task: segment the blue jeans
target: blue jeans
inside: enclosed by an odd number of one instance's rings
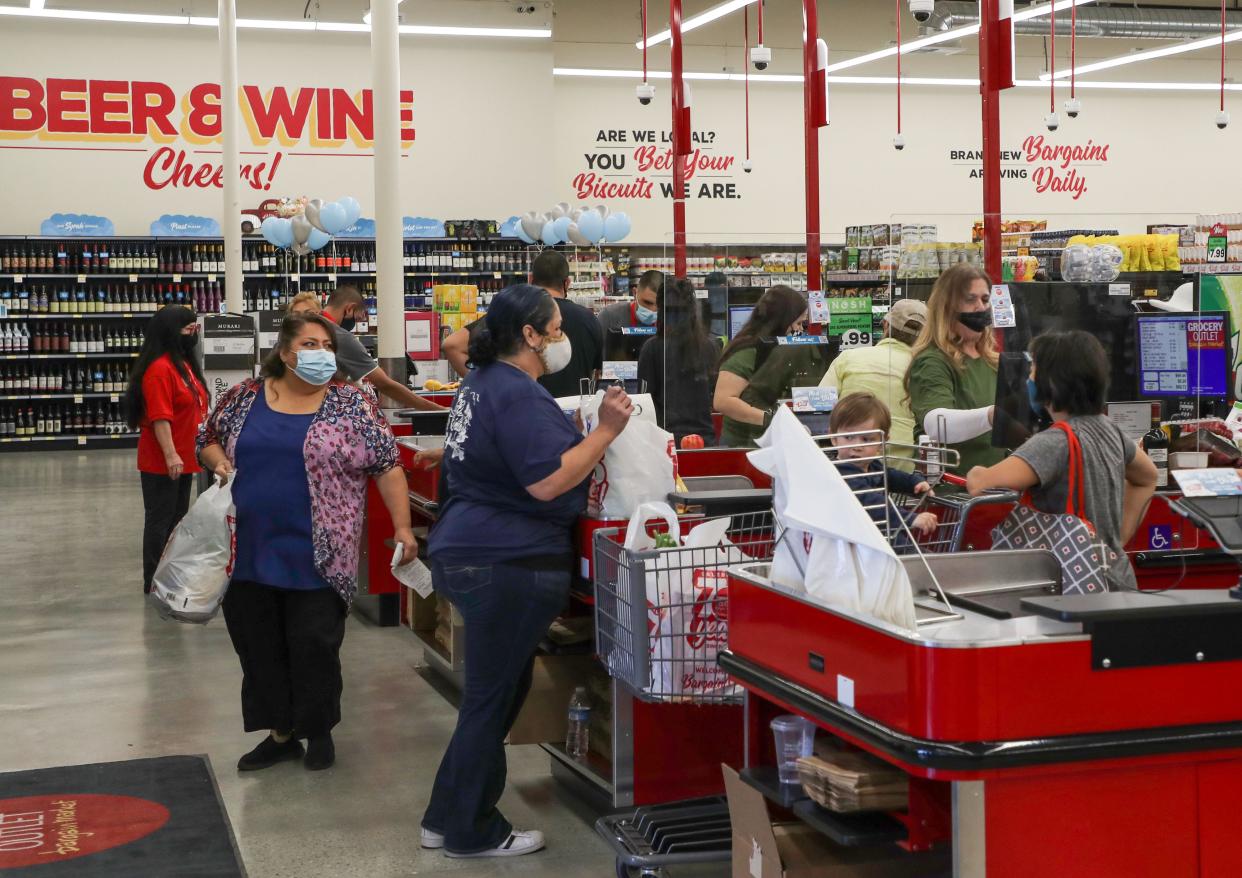
[[[496,808],[508,776],[504,741],[529,691],[536,648],[567,601],[570,582],[569,571],[538,571],[502,564],[469,567],[432,561],[435,587],[461,613],[465,624],[465,678],[457,724],[436,776],[431,799],[422,821],[423,828],[445,835],[445,848],[455,853],[477,853],[504,843],[513,827]]]

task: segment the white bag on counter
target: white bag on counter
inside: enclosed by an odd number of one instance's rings
[[[688,533],[678,549],[670,549],[646,564],[646,598],[651,682],[644,690],[663,698],[719,697],[736,694],[736,687],[716,664],[717,653],[727,646],[727,566],[752,560],[725,538],[731,519],[721,518],[700,524]],[[636,551],[654,550],[655,542],[646,532],[649,522],[662,518],[676,539],[681,530],[674,510],[665,503],[642,503],[627,527],[624,547]],[[607,657],[611,669],[616,657]]]
[[[655,421],[655,407],[649,394],[631,395],[635,410],[626,428],[609,447],[604,457],[593,472],[588,497],[588,511],[591,516],[607,519],[630,519],[642,503],[664,501],[675,488],[675,440],[673,435],[661,429]],[[598,409],[605,395],[601,392],[584,400],[580,410],[584,432],[588,436],[598,425]]]
[[[779,407],[768,430],[758,441],[760,448],[747,454],[753,465],[774,478],[774,515],[782,536],[775,550],[770,575],[773,582],[796,593],[804,593],[817,603],[866,613],[884,621],[912,630],[917,628],[912,589],[906,571],[886,539],[833,464],[786,407]]]
[[[158,605],[161,617],[186,622],[204,624],[214,618],[223,600],[231,577],[235,554],[236,515],[231,495],[236,473],[225,486],[214,483],[201,494],[173,531],[153,575],[150,598]]]

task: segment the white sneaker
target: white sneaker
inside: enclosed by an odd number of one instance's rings
[[[544,848],[545,842],[542,832],[536,831],[513,831],[503,843],[492,849],[471,853],[456,853],[445,850],[445,856],[453,858],[475,858],[512,857],[536,852]]]
[[[431,831],[425,828],[421,828],[421,847],[425,849],[434,850],[443,848],[444,844],[444,835]]]

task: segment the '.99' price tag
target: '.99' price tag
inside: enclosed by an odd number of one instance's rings
[[[855,329],[851,329],[843,332],[840,337],[842,350],[872,346],[872,333],[866,331]]]

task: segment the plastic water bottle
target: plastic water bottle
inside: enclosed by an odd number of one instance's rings
[[[586,686],[577,686],[568,707],[568,720],[566,742],[566,751],[570,758],[577,759],[585,759],[589,749],[589,731],[591,710]]]

